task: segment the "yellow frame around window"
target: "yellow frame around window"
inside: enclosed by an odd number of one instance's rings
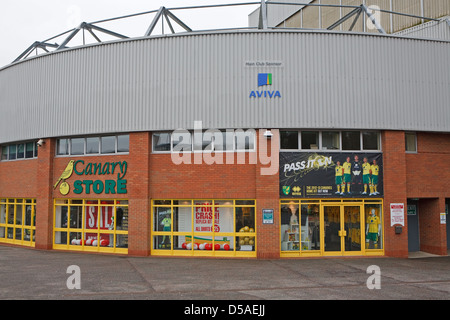
[[[346,252],[342,249],[340,253],[334,252],[330,253],[325,251],[324,246],[324,210],[324,206],[337,206],[341,208],[345,206],[349,206],[360,207],[360,222],[364,229],[366,225],[364,210],[365,205],[379,205],[383,211],[383,199],[356,199],[280,199],[279,212],[279,221],[281,222],[281,209],[283,205],[290,204],[299,205],[299,207],[306,204],[311,205],[319,205],[320,223],[320,250],[302,250],[301,245],[298,251],[282,251],[281,244],[281,237],[279,242],[280,253],[280,257],[312,257],[335,256],[354,256],[355,252]],[[356,255],[369,256],[384,256],[384,240],[385,236],[384,229],[384,211],[381,215],[382,237],[382,249],[365,249],[365,232],[361,232],[361,251]],[[279,232],[281,235],[281,223],[280,224]]]
[[[54,199],[53,222],[53,249],[77,251],[94,252],[128,254],[128,248],[116,247],[117,237],[119,235],[128,236],[128,230],[117,230],[116,217],[117,208],[126,208],[128,213],[128,200],[122,199],[115,200],[109,199]],[[97,220],[97,229],[89,229],[85,228],[86,214],[86,206],[107,207],[112,207],[114,215],[114,226],[113,230],[100,229],[100,224]],[[100,235],[112,235],[114,240],[112,247],[106,246],[102,246],[98,242],[96,246],[83,244],[77,245],[73,245],[70,240],[70,234],[72,233],[81,234],[81,239],[85,239],[87,234],[96,234],[97,239],[100,239]],[[71,207],[75,207],[82,208],[82,223],[81,228],[74,228],[69,226]],[[67,207],[67,227],[56,227],[56,213],[58,207]],[[67,244],[60,244],[56,243],[56,232],[66,233],[66,240]],[[100,219],[100,214],[97,214],[97,219]]]
[[[196,198],[198,199],[176,199],[172,200],[164,199],[156,199],[152,200],[151,213],[151,254],[157,256],[205,256],[228,257],[257,257],[257,223],[256,200],[252,199],[239,199],[235,200],[227,199],[206,199],[211,201],[212,212],[215,212],[215,208],[233,208],[233,227],[235,232],[194,232],[194,210],[195,206],[194,201],[203,200],[207,198]],[[191,232],[185,232],[173,231],[173,226],[171,226],[171,231],[154,231],[154,214],[155,208],[170,208],[171,216],[171,221],[174,221],[174,207],[183,208],[191,208]],[[210,237],[214,247],[215,237],[230,237],[234,242],[233,249],[228,251],[220,250],[194,250],[193,246],[190,250],[185,250],[175,249],[173,245],[173,239],[178,236],[187,236],[194,240],[197,237]],[[254,232],[240,232],[236,229],[236,208],[246,208],[254,208]],[[254,239],[254,251],[242,251],[236,250],[236,238],[247,237]],[[171,245],[169,249],[155,249],[155,236],[169,236]],[[248,205],[236,204],[237,201],[253,201],[253,205]],[[224,202],[224,200],[232,204],[217,204],[217,202]],[[174,204],[175,201],[183,202],[186,204]],[[160,202],[165,204],[155,204],[155,202]],[[214,214],[212,224],[214,226]]]
[[[0,198],[0,242],[32,247],[35,247],[36,217],[36,199],[22,198]],[[30,224],[26,226],[26,207],[29,206],[31,210],[30,215]],[[13,223],[10,223],[9,218],[11,205],[13,209]],[[16,238],[20,233],[20,239]],[[17,209],[21,206],[21,210]],[[20,220],[20,223],[16,222]]]

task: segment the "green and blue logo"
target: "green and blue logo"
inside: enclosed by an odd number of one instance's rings
[[[258,76],[258,87],[262,86],[271,85],[272,85],[272,74],[270,73],[259,73]]]

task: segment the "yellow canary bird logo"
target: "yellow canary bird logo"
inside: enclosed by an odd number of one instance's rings
[[[54,189],[55,189],[62,180],[64,181],[69,178],[70,178],[73,173],[74,162],[76,161],[72,160],[71,159],[65,169],[56,183],[55,182]]]

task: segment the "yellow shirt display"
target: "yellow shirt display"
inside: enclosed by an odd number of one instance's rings
[[[376,216],[369,216],[369,217],[367,221],[369,228],[368,232],[371,233],[378,233],[379,228],[378,228],[380,223],[380,219]]]

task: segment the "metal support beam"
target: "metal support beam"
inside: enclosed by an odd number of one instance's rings
[[[130,38],[126,36],[109,30],[96,26],[92,24],[88,24],[87,27],[88,27],[95,30],[112,36],[123,39],[127,39]]]
[[[170,11],[166,9],[165,12],[165,14],[173,20],[178,24],[184,29],[189,32],[192,32],[192,29],[190,28],[185,24],[177,17],[171,12]]]
[[[13,63],[19,61],[23,58],[29,54],[29,52],[32,52],[40,42],[36,41],[31,45],[21,54],[13,61]]]
[[[375,17],[373,13],[369,10],[367,6],[363,4],[364,5],[361,5],[362,10],[364,10],[364,11],[373,24],[381,34],[387,34],[386,32],[379,22]]]
[[[267,10],[267,5],[265,1],[266,0],[261,0],[260,12],[258,29],[262,29],[264,30],[268,29]]]
[[[86,23],[84,21],[78,28],[74,29],[74,30],[61,44],[56,50],[60,50],[66,48],[66,45],[77,35],[79,31],[85,27]]]
[[[167,23],[173,35],[175,32],[171,23],[169,19],[167,14],[165,13],[164,12],[164,16]]]
[[[162,15],[165,10],[165,7],[162,6],[158,11],[151,24],[145,34],[145,36],[150,36],[152,33],[158,21]]]
[[[356,8],[333,24],[327,28],[327,30],[331,30],[335,29],[335,28],[349,19],[355,15],[360,14],[362,9],[360,8]]]
[[[350,27],[349,31],[352,31],[358,20],[362,12],[362,8],[357,14],[357,15],[354,20],[351,26]]]

